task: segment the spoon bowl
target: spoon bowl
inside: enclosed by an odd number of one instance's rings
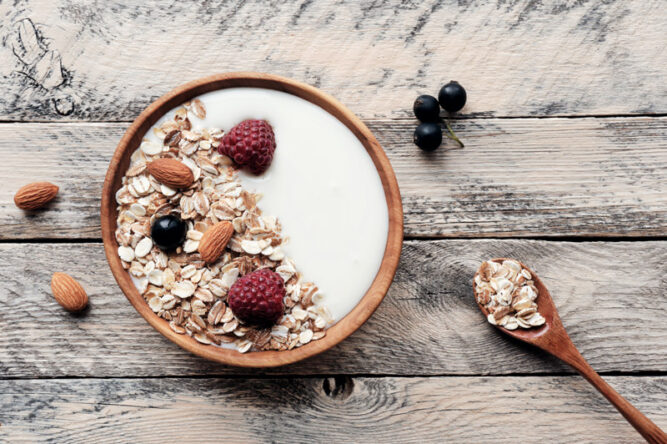
[[[546,286],[534,271],[516,259],[512,259],[530,272],[533,283],[539,294],[535,300],[539,314],[545,319],[544,325],[527,329],[520,327],[514,330],[509,330],[500,325],[496,325],[502,332],[514,338],[537,347],[553,355],[574,368],[614,405],[617,409],[649,443],[667,443],[667,434],[618,393],[600,377],[582,356],[568,335],[562,323],[552,298]],[[478,302],[479,309],[484,313],[485,317],[489,315],[488,310]],[[476,279],[473,279],[473,292],[477,301],[477,292]],[[509,258],[495,258],[490,261],[501,263]],[[474,278],[480,273],[479,269]]]
[[[531,269],[521,262],[515,259],[505,258],[494,258],[489,261],[500,263],[507,260],[512,260],[517,262],[531,273],[533,283],[538,291],[538,295],[535,301],[538,307],[538,311],[545,319],[545,323],[541,326],[528,329],[518,328],[514,330],[510,330],[498,325],[497,325],[504,333],[517,339],[531,344],[551,353],[545,346],[551,346],[549,339],[551,339],[552,335],[561,334],[567,335],[561,321],[557,310],[548,290],[542,281]],[[480,309],[487,317],[489,314],[488,310],[481,304],[477,302]],[[476,296],[477,293],[475,279],[473,279],[473,291]],[[479,274],[478,270],[475,276]]]

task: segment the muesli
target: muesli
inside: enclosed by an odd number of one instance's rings
[[[231,158],[218,152],[224,134],[222,130],[213,128],[197,131],[192,129],[188,115],[205,116],[206,111],[202,102],[194,100],[176,111],[173,118],[156,127],[154,132],[162,144],[145,139],[131,157],[131,162],[116,196],[118,211],[116,236],[119,257],[152,311],[168,322],[173,331],[191,336],[201,343],[218,345],[231,344],[240,352],[256,350],[288,350],[322,338],[333,319],[328,309],[320,303],[322,298],[315,284],[304,279],[293,261],[284,254],[282,247],[287,240],[282,236],[280,222],[274,215],[263,215],[258,205],[261,196],[243,189],[238,177],[239,163],[243,163],[245,153],[232,146]],[[241,277],[248,277],[243,285],[238,285],[238,294],[247,293],[247,303],[256,303],[258,310],[280,309],[280,317],[272,325],[243,322],[231,308],[227,295]],[[204,261],[200,252],[200,243],[206,231],[223,222],[230,223],[234,230],[218,259],[210,263]],[[252,274],[265,268],[280,276],[284,284],[282,307],[266,306],[267,301],[257,300],[248,281],[264,287],[262,273]],[[175,246],[156,245],[154,230],[158,220],[161,230],[179,230],[178,224],[183,223],[184,239]],[[151,163],[159,159],[174,159],[186,166],[192,177],[167,162],[156,174],[162,181],[149,172]],[[265,167],[267,153],[260,153],[253,160],[258,173]],[[170,184],[190,184],[186,187],[178,188]],[[242,128],[237,133],[247,135],[249,130]],[[269,137],[262,131],[259,137]]]
[[[518,262],[514,260],[493,260],[484,262],[474,277],[475,289],[477,302],[485,308],[488,313],[487,319],[489,323],[501,326],[509,330],[514,330],[518,328],[529,328],[541,326],[545,323],[545,319],[538,311],[536,300],[538,296],[538,290],[533,283],[531,273]]]

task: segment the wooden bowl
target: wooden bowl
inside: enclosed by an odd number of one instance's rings
[[[374,312],[384,297],[393,279],[399,260],[403,237],[403,216],[400,194],[394,172],[383,150],[373,135],[360,119],[332,97],[315,88],[300,82],[273,75],[248,72],[237,72],[210,76],[183,85],[166,94],[147,107],[132,124],[121,139],[111,160],[103,187],[101,207],[102,235],[107,259],[116,280],[128,299],[138,312],[158,331],[173,342],[199,356],[226,364],[247,367],[273,367],[296,362],[322,352],[334,346],[358,329]],[[117,213],[115,196],[130,162],[130,156],[138,147],[144,135],[156,121],[170,110],[195,97],[208,92],[231,87],[254,87],[284,91],[316,104],[337,118],[351,130],[365,147],[380,175],[388,207],[389,227],[384,256],[379,270],[370,288],[355,308],[341,320],[328,329],[325,337],[289,351],[269,351],[251,352],[243,354],[235,350],[201,344],[191,337],[175,333],[163,319],[154,314],[134,285],[128,272],[124,270],[117,253],[118,245],[115,239]]]

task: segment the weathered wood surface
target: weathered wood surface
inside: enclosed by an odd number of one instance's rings
[[[659,0],[542,2],[533,0],[482,2],[452,0],[360,2],[353,0],[338,2],[293,1],[287,2],[169,2],[154,0],[139,2],[86,2],[66,0],[38,0],[0,3],[1,36],[4,43],[0,48],[0,120],[130,120],[158,96],[176,86],[197,77],[223,71],[250,70],[280,74],[310,83],[332,93],[362,117],[410,117],[412,103],[417,94],[432,93],[451,78],[461,81],[469,91],[470,101],[464,111],[468,115],[489,116],[640,114],[667,112],[667,54],[664,50],[664,2]]]
[[[514,377],[350,378],[240,379],[89,379],[0,381],[0,438],[12,443],[53,441],[70,443],[165,442],[362,442],[385,443],[498,442],[505,443],[545,441],[550,443],[641,442],[641,437],[594,389],[578,376],[555,377]],[[667,377],[608,377],[608,382],[663,428],[667,426]]]
[[[667,169],[667,118],[588,118],[584,119],[486,119],[457,121],[454,126],[467,145],[464,150],[440,150],[430,155],[423,154],[410,142],[415,123],[377,120],[367,122],[387,152],[397,175],[404,203],[406,236],[432,237],[577,236],[663,236],[667,234],[667,191],[664,173]],[[5,180],[0,192],[0,239],[77,238],[99,238],[99,202],[103,178],[116,145],[127,125],[123,123],[40,124],[0,124],[0,176]],[[13,195],[20,186],[33,180],[49,180],[61,186],[60,198],[46,211],[28,215],[14,206]]]
[[[406,243],[396,279],[385,301],[362,329],[332,350],[300,364],[261,372],[275,374],[461,375],[571,372],[557,361],[506,338],[487,324],[474,302],[471,287],[471,278],[482,259],[501,256],[515,257],[531,265],[549,287],[565,325],[574,342],[598,372],[643,372],[664,371],[667,367],[667,323],[663,322],[667,306],[667,241],[640,242],[582,243],[517,240],[453,240],[449,241],[411,241]],[[160,336],[132,308],[113,281],[100,244],[4,244],[0,245],[0,281],[4,284],[0,299],[0,375],[20,378],[74,376],[101,377],[127,376],[256,375],[260,372],[217,365],[192,356]],[[48,287],[52,271],[66,271],[82,282],[90,297],[90,309],[84,315],[74,316],[63,311],[53,300]]]
[[[533,267],[549,286],[569,334],[593,367],[606,374],[610,383],[661,427],[667,428],[667,280],[667,215],[667,100],[664,3],[659,0],[541,2],[532,0],[480,2],[470,0],[293,2],[94,2],[75,0],[20,0],[0,5],[0,227],[0,442],[266,442],[270,441],[463,442],[639,442],[640,437],[592,387],[554,359],[506,339],[485,322],[471,297],[470,278],[481,260],[494,256],[515,256]],[[367,122],[387,152],[400,180],[408,237],[624,237],[635,242],[555,242],[524,240],[414,240],[406,242],[396,280],[383,304],[363,328],[331,351],[301,364],[261,372],[218,365],[194,357],[158,335],[131,307],[110,275],[100,242],[71,243],[67,240],[99,239],[100,188],[111,154],[127,125],[146,105],[175,86],[204,75],[233,70],[264,71],[296,78],[334,95]],[[469,101],[454,126],[467,148],[423,155],[412,144],[412,103],[417,94],[432,93],[452,78],[468,89]],[[48,287],[52,271],[65,270],[81,280],[91,296],[91,309],[79,316],[64,313],[53,300]],[[61,185],[61,197],[44,212],[28,214],[15,209],[11,198],[20,185],[43,178]],[[566,119],[541,117],[615,116],[619,117]],[[54,238],[56,243],[23,243]]]

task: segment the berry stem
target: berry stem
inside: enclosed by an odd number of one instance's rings
[[[456,135],[450,125],[449,121],[446,119],[444,119],[445,124],[449,134],[445,134],[445,136],[452,140],[456,141],[460,146],[460,148],[464,148],[464,144],[462,142]]]

